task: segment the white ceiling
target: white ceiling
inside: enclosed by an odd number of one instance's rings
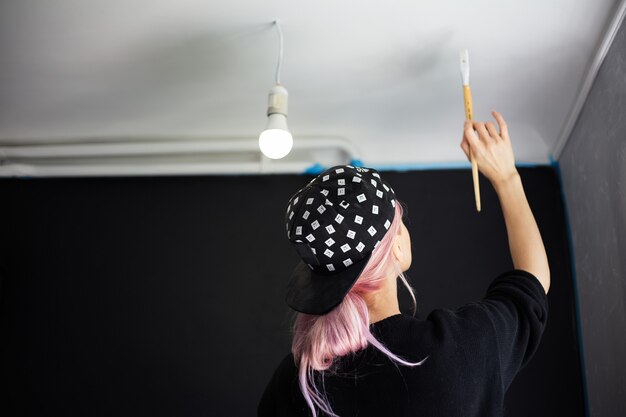
[[[565,129],[590,67],[621,2],[616,0],[486,1],[284,1],[112,0],[100,1],[68,0],[3,0],[0,6],[1,63],[0,68],[0,142],[5,145],[42,141],[50,144],[73,137],[88,143],[93,137],[168,137],[256,138],[264,126],[268,90],[273,84],[278,51],[278,35],[271,22],[278,17],[284,34],[284,57],[281,80],[289,91],[289,126],[295,138],[340,137],[353,143],[365,165],[375,166],[467,163],[459,146],[464,115],[458,51],[469,49],[475,119],[488,120],[491,108],[500,111],[508,122],[516,157],[519,162],[547,163]]]

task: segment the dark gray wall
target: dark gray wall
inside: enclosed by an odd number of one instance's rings
[[[73,417],[252,416],[276,365],[289,352],[292,314],[284,301],[286,281],[299,259],[285,237],[284,210],[290,195],[310,181],[310,176],[280,175],[272,176],[226,176],[0,179],[0,300],[0,416]],[[481,214],[475,212],[470,169],[383,173],[407,208],[406,223],[411,235],[413,260],[408,276],[417,293],[418,317],[425,318],[434,308],[453,308],[482,299],[490,282],[500,273],[512,267],[503,215],[494,189],[481,175]],[[542,340],[531,362],[515,377],[504,403],[506,417],[584,417],[584,413],[570,253],[558,176],[551,167],[519,168],[525,190],[546,247],[553,281],[550,289],[548,321]],[[407,293],[401,290],[401,304],[410,312]]]
[[[563,186],[571,229],[575,270],[577,280],[590,413],[592,417],[626,416],[626,25],[623,23],[604,61],[573,131],[559,159]]]

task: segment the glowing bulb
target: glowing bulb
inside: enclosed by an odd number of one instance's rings
[[[261,134],[259,138],[259,146],[262,153],[269,158],[274,159],[279,159],[284,157],[291,151],[293,144],[293,139],[291,133],[288,131],[285,116],[281,114],[270,114],[267,128]]]

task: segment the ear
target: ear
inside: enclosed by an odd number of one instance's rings
[[[406,255],[401,246],[401,243],[400,236],[398,233],[395,238],[392,247],[392,251],[394,256],[399,263],[402,264],[404,260]]]

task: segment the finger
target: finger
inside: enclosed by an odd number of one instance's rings
[[[482,145],[478,136],[474,129],[473,123],[470,121],[465,122],[464,135],[470,147],[474,147],[478,148]]]
[[[502,139],[498,133],[495,126],[493,122],[487,122],[486,125],[486,127],[490,135],[497,141]]]
[[[474,123],[470,121],[466,126],[464,139],[467,145],[467,150],[466,154],[470,163],[475,156],[484,152],[484,143],[479,137],[474,127]]]
[[[463,132],[461,141],[460,146],[468,158],[469,160],[469,144],[467,138],[464,136],[466,135],[465,130]],[[464,128],[468,126],[469,121],[466,121],[464,127]]]
[[[477,122],[479,123],[475,123],[475,127],[481,140],[484,141],[485,144],[495,142],[495,139],[491,137],[485,126],[485,123],[481,122]]]
[[[466,139],[464,138],[465,139],[461,142],[460,146],[465,154],[468,160],[469,161],[471,162],[469,151],[469,145]]]
[[[496,111],[492,111],[492,114],[498,123],[499,124],[500,132],[501,137],[506,140],[507,140],[511,139],[509,138],[508,127],[504,119],[501,114]]]

